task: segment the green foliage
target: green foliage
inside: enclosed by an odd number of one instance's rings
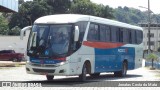
[[[20,28],[22,28],[29,25],[32,25],[36,19],[42,16],[48,15],[59,14],[71,13],[76,14],[83,14],[97,16],[105,18],[114,19],[118,21],[119,21],[131,24],[138,25],[138,23],[147,23],[148,21],[148,19],[147,12],[143,12],[137,9],[125,7],[119,7],[115,9],[113,9],[106,5],[106,6],[104,5],[93,3],[89,0],[36,0],[24,2],[24,0],[19,0],[20,5],[19,6],[19,12],[17,13],[6,15],[8,14],[2,14],[7,18],[9,18],[9,24],[5,27],[7,28],[9,26],[10,29],[15,28],[13,27],[17,26]],[[160,15],[156,15],[152,14],[151,17],[152,22],[156,23],[160,21]],[[3,33],[0,33],[1,34],[6,34],[8,29],[2,29],[1,29]],[[4,26],[6,25],[3,25],[4,28],[5,28]],[[5,22],[7,21],[3,21]],[[3,23],[5,24],[7,23]]]
[[[8,23],[6,19],[1,15],[0,16],[0,35],[7,35],[8,31]]]
[[[72,4],[72,6],[70,12],[70,13],[81,14],[91,15],[95,15],[96,9],[95,10],[96,6],[96,5],[87,0],[77,0],[79,1],[74,1]]]
[[[71,0],[46,0],[47,4],[53,8],[54,14],[59,14],[68,13],[71,6]]]
[[[9,24],[9,28],[11,29],[17,26],[21,28],[26,27],[24,26],[32,25],[34,21],[38,18],[42,16],[53,14],[60,14],[69,13],[84,14],[97,16],[107,18],[113,18],[113,9],[108,6],[100,5],[90,2],[90,0],[72,0],[74,1],[68,0],[35,0],[28,2],[23,2],[23,0],[20,0],[21,4],[19,7],[19,12],[17,13],[12,14]]]
[[[17,26],[15,26],[15,27],[11,29],[8,33],[8,35],[20,35],[20,30],[22,29]]]
[[[157,61],[158,60],[158,56],[155,54],[152,53],[147,56],[147,60],[156,60]]]
[[[160,52],[160,47],[156,50],[159,52]]]
[[[151,60],[152,64],[152,69],[151,67],[152,70],[156,68],[153,68],[154,64],[153,63],[154,61],[158,61],[158,56],[156,54],[152,53],[147,56],[147,60],[151,61],[149,60]]]
[[[113,9],[111,8],[107,5],[108,6],[101,5],[97,5],[97,9],[98,9],[96,12],[96,16],[102,17],[105,18],[113,19],[114,17],[113,13]]]
[[[11,17],[9,24],[8,24],[10,29],[11,29],[16,26],[20,27],[21,28],[25,27],[25,26],[29,25],[29,21],[20,14],[18,13],[14,13]]]
[[[52,14],[53,12],[52,7],[49,6],[46,2],[42,0],[43,1],[38,1],[28,2],[22,3],[19,8],[19,12],[18,13],[14,13],[11,17],[11,19],[9,23],[9,28],[11,29],[16,26],[20,27],[21,28],[26,27],[24,26],[32,25],[35,20],[40,17],[46,15]]]
[[[19,2],[18,3],[20,4],[24,3],[24,0],[18,0]]]
[[[125,7],[124,8],[120,7],[119,7],[115,9],[114,12],[114,16],[116,20],[127,23],[131,24],[138,25],[138,23],[148,23],[148,12],[147,11],[143,12],[137,9]],[[160,23],[159,20],[160,22],[160,15],[156,14],[158,15],[152,13],[151,16],[151,23]]]
[[[105,18],[114,18],[113,15],[113,9],[108,6],[100,5],[90,2],[90,0],[74,0],[72,3],[70,11],[70,13],[81,14],[90,15],[97,16]]]

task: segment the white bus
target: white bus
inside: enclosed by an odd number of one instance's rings
[[[126,76],[127,70],[131,70],[136,68],[141,67],[143,50],[142,45],[143,35],[143,31],[141,27],[135,26],[120,22],[116,21],[88,15],[70,14],[61,14],[57,15],[53,15],[45,16],[39,18],[35,21],[33,26],[25,27],[21,32],[21,38],[22,38],[25,30],[31,29],[28,41],[27,52],[27,56],[30,58],[27,60],[26,69],[27,73],[31,74],[35,74],[46,75],[47,80],[53,80],[54,76],[58,75],[67,76],[79,75],[80,80],[85,81],[86,79],[86,74],[93,76],[99,76],[103,72],[114,72],[114,76],[122,76],[122,77]]]

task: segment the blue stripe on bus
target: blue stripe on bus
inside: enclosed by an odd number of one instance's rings
[[[30,58],[30,60],[32,63],[39,64],[54,64],[62,62],[61,60],[57,60],[47,59],[42,59]]]
[[[95,48],[95,72],[99,72],[112,71],[118,71],[122,69],[122,61],[125,59],[129,60],[128,61],[128,69],[134,69],[135,63],[135,49],[131,47],[118,47],[120,48],[105,49],[101,49]]]

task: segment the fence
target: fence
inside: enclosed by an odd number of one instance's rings
[[[154,62],[153,65],[154,68],[160,69],[160,62]],[[152,62],[145,62],[145,66],[152,66]]]

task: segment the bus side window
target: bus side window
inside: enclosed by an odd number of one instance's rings
[[[128,31],[130,31],[128,29],[124,29],[123,36],[124,34],[123,42],[125,43],[129,43],[129,36],[128,33],[129,35]]]
[[[131,30],[131,32],[132,44],[136,44],[136,32],[135,34],[136,31],[135,30]]]
[[[111,31],[109,26],[106,26],[106,41],[110,42],[111,40]]]
[[[120,33],[119,38],[120,42],[123,42],[124,40],[124,29],[120,28],[119,29],[119,35]]]
[[[116,29],[116,42],[120,42],[120,30],[117,26]]]
[[[143,39],[143,35],[142,31],[137,30],[136,33],[137,38],[136,36],[137,39],[136,41],[138,41],[135,43],[139,44],[142,43]]]
[[[131,30],[128,30],[128,40],[129,44],[133,44],[132,41]]]
[[[105,42],[106,40],[106,26],[104,25],[100,25],[100,41]]]
[[[111,26],[111,40],[112,42],[116,42],[116,28],[113,26]]]
[[[79,40],[81,43],[83,40],[84,35],[88,22],[84,21],[79,21],[81,22],[77,22],[76,25],[77,26],[79,27],[79,33],[80,31]]]
[[[92,41],[99,41],[99,28],[97,24],[93,24],[91,23],[89,27],[89,32],[88,33],[87,40]]]

